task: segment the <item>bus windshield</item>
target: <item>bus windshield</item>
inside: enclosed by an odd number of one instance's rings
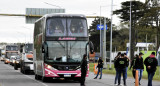
[[[17,51],[18,49],[18,47],[16,46],[6,46],[6,51]]]
[[[17,56],[18,54],[18,52],[7,52],[6,54],[6,58],[10,58],[12,56]]]
[[[87,41],[49,41],[47,42],[48,48],[48,57],[45,57],[45,61],[48,62],[81,62],[83,55],[84,53],[85,55],[85,48]]]
[[[83,37],[87,37],[87,21],[85,19],[79,18],[49,18],[48,20],[47,18],[47,22],[46,26],[47,24],[46,32],[46,36],[68,36]]]

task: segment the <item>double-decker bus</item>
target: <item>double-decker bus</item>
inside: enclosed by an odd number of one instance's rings
[[[33,62],[34,60],[34,65],[35,79],[42,79],[42,81],[46,81],[49,78],[71,78],[75,80],[79,80],[81,76],[81,72],[80,65],[84,54],[90,55],[89,54],[89,52],[93,52],[93,46],[92,42],[89,42],[88,30],[86,17],[84,15],[72,14],[47,14],[35,22],[34,33],[34,47],[33,51],[34,57]],[[89,72],[89,68],[87,74],[88,77]]]
[[[5,48],[5,56],[4,63],[6,64],[10,63],[10,57],[13,56],[17,56],[19,53],[18,49],[18,45],[6,45]]]

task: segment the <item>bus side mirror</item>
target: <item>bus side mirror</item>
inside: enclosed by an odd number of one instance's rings
[[[92,42],[90,40],[89,45],[90,49],[90,53],[93,54],[94,52],[94,46]]]

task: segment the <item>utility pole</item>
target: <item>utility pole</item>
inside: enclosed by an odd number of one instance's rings
[[[101,51],[102,53],[101,49],[103,48],[101,48],[102,44],[101,43],[102,41],[101,36],[102,38],[101,33],[101,5],[100,8],[100,58],[102,55]]]
[[[104,33],[103,46],[103,52],[104,64],[104,68],[107,68],[106,59],[106,18],[104,16]]]
[[[131,0],[130,1],[130,23],[129,36],[129,56],[131,59],[131,26],[132,28],[131,19],[131,15],[132,17],[131,12],[131,7],[132,3]]]
[[[112,53],[112,21],[113,9],[113,0],[111,2],[111,23],[110,36],[110,68],[108,69],[112,69],[111,66]]]

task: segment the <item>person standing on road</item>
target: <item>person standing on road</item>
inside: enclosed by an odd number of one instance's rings
[[[127,63],[127,61],[124,56],[124,54],[121,54],[121,58],[118,58],[116,62],[116,63],[118,70],[118,85],[120,85],[121,81],[121,73],[123,73],[123,78],[124,86],[126,86],[126,80],[125,75]]]
[[[114,84],[117,85],[118,75],[118,66],[116,64],[117,59],[120,58],[121,54],[121,52],[118,52],[117,56],[114,58],[114,67],[116,71],[116,74]]]
[[[150,56],[145,59],[144,63],[146,67],[146,69],[148,73],[148,86],[152,86],[152,80],[156,70],[156,68],[158,64],[158,62],[156,58],[155,57],[155,52],[152,52]]]
[[[98,64],[97,66],[98,70],[96,77],[93,79],[97,79],[97,78],[100,72],[100,78],[99,79],[103,78],[102,77],[103,64],[103,62],[102,57],[99,57]]]
[[[124,56],[127,61],[126,68],[125,78],[127,79],[127,74],[129,63],[130,59],[129,58],[126,54],[125,52],[124,55]]]
[[[85,79],[87,72],[87,55],[85,54],[84,53],[83,58],[81,64],[81,86],[85,86],[85,85],[84,82],[85,84]]]
[[[144,69],[143,60],[142,56],[145,55],[143,53],[139,53],[139,55],[136,59],[135,64],[135,70],[134,68],[135,71],[138,70],[139,75],[138,73],[139,79],[139,85],[141,85],[141,83],[140,83],[143,73]]]
[[[130,69],[133,67],[132,72],[133,77],[135,80],[135,69],[134,71],[135,67],[135,62],[137,57],[138,59],[138,55],[136,53],[136,55],[131,62]]]

